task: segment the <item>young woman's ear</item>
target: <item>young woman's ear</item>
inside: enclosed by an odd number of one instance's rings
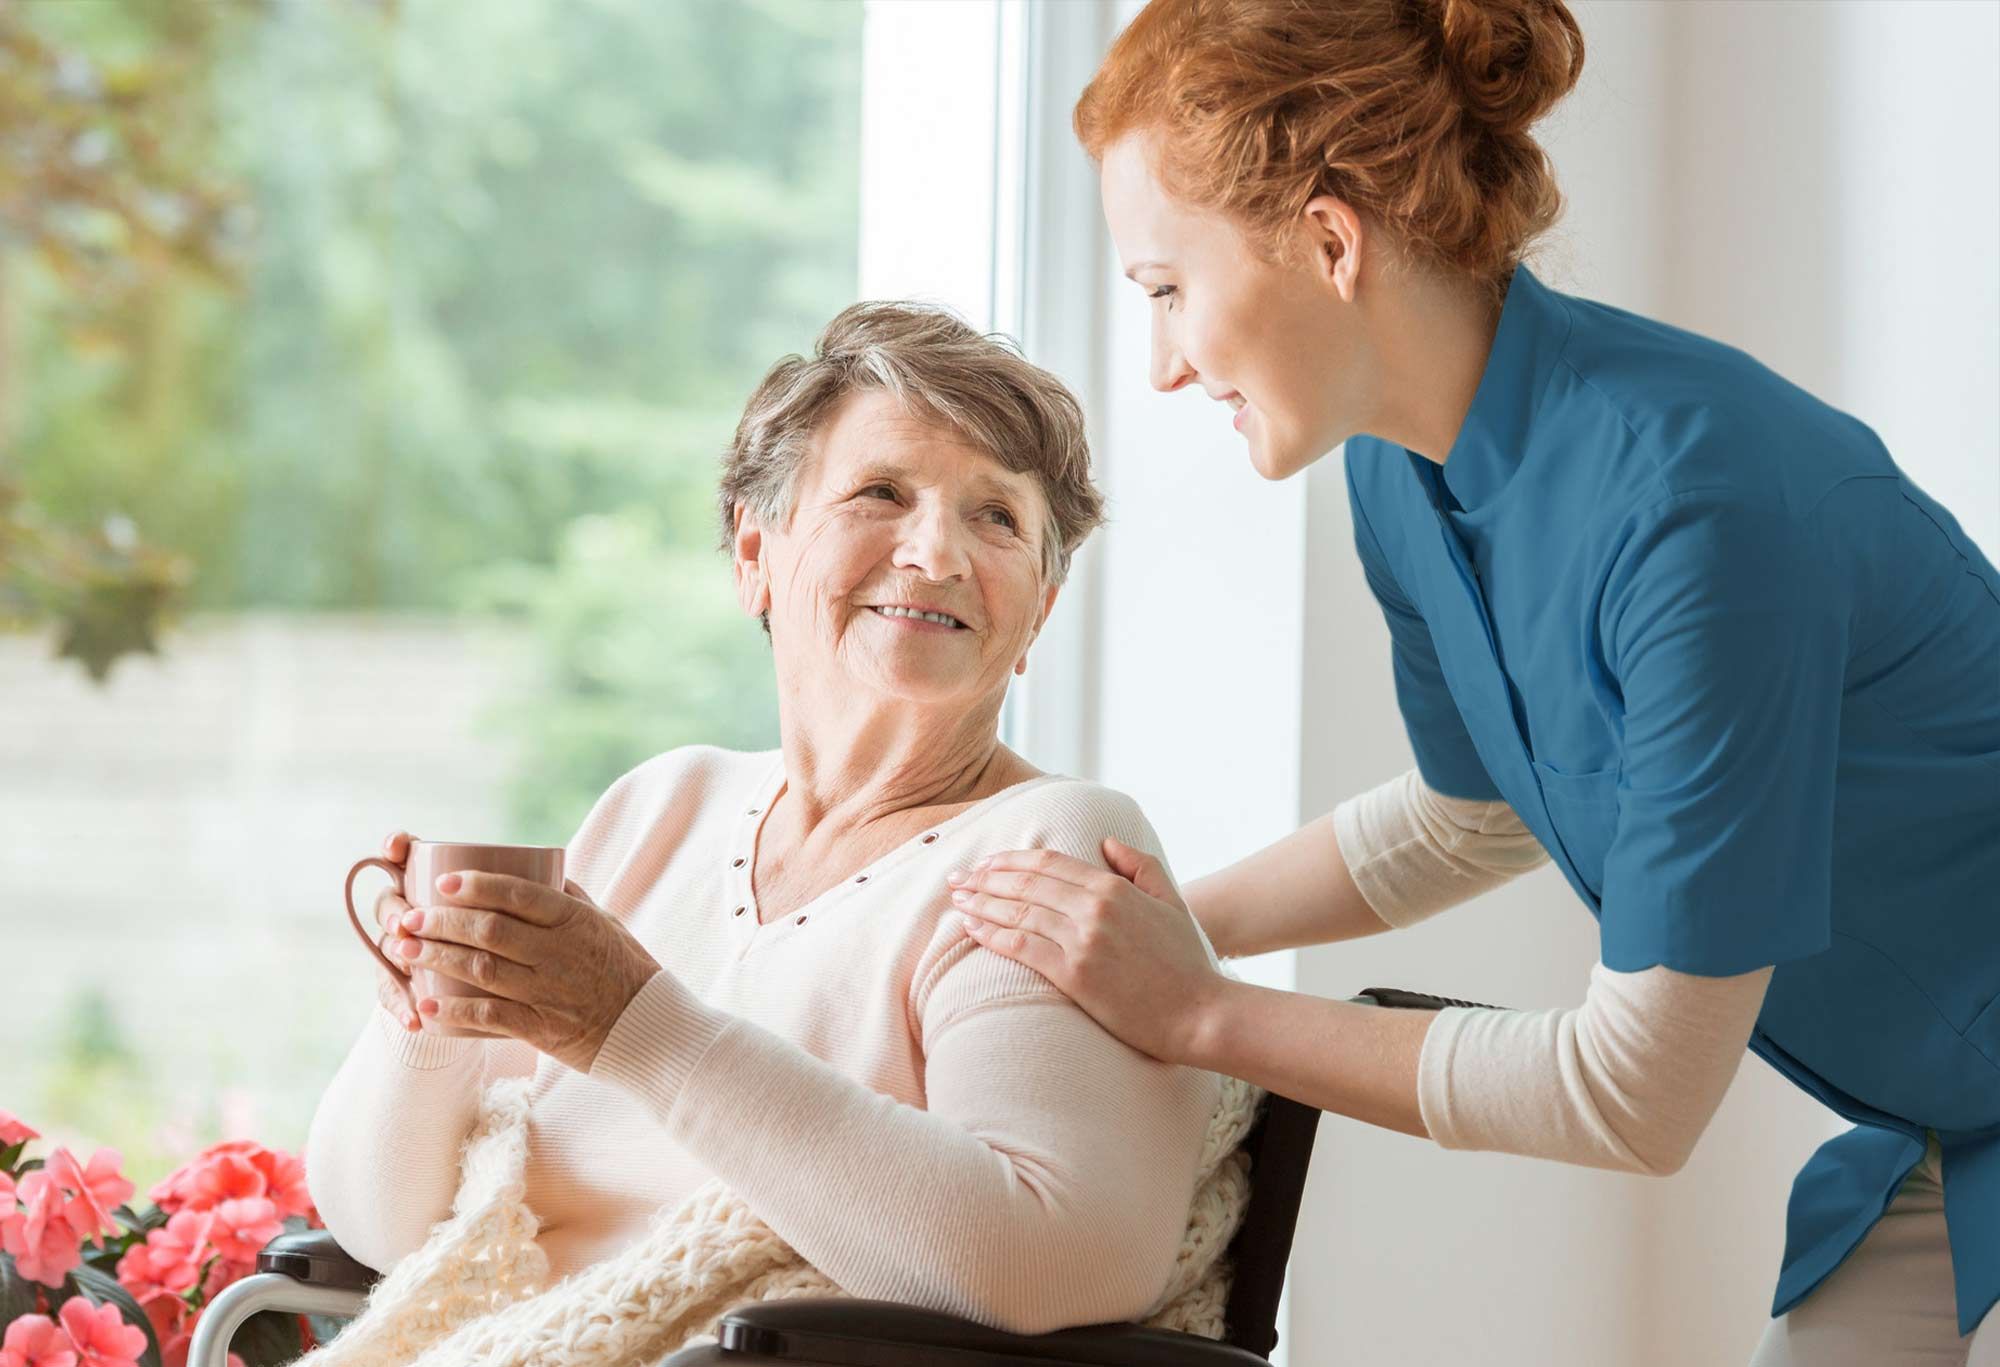
[[[1345,201],[1330,195],[1319,195],[1305,205],[1301,227],[1310,248],[1308,265],[1313,275],[1340,295],[1344,302],[1353,302],[1360,266],[1360,252],[1364,236],[1364,225],[1358,213]]]
[[[762,617],[769,612],[771,599],[768,577],[763,559],[762,528],[756,517],[740,500],[734,507],[733,569],[740,604],[747,615]]]

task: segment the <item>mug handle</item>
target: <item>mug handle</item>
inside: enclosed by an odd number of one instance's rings
[[[359,919],[352,897],[353,882],[363,869],[371,866],[378,867],[390,875],[396,892],[399,897],[404,895],[404,871],[402,867],[380,857],[367,857],[356,862],[347,875],[344,892],[346,910],[358,936],[374,957],[393,974],[401,978],[413,1013],[417,1008],[414,987],[409,975],[392,962],[383,952],[373,937],[368,934]]]

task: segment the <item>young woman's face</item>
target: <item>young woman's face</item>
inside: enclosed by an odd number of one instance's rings
[[[1220,214],[1189,207],[1169,197],[1153,175],[1145,136],[1133,133],[1113,144],[1102,159],[1100,185],[1106,221],[1128,277],[1145,289],[1152,302],[1151,383],[1164,393],[1197,383],[1209,396],[1236,409],[1235,426],[1248,442],[1251,464],[1267,480],[1289,477],[1353,434],[1365,354],[1354,307],[1345,304],[1313,242],[1298,265],[1263,261],[1241,229]]]

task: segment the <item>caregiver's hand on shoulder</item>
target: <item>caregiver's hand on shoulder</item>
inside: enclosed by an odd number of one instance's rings
[[[426,1019],[439,1026],[478,1030],[523,1041],[579,1072],[587,1072],[615,1022],[660,965],[623,924],[597,907],[573,880],[561,892],[530,880],[499,874],[468,871],[441,875],[433,889],[408,889],[410,896],[434,900],[403,913],[403,929],[418,949],[412,963],[494,993],[492,997],[426,997],[417,1004]]]
[[[983,859],[967,873],[948,875],[953,901],[974,941],[1039,972],[1111,1033],[1138,1050],[1169,1063],[1190,1061],[1207,1008],[1228,982],[1213,965],[1185,905],[1156,858],[1109,838],[1102,846],[1110,871],[1067,855],[1045,850],[1012,851]]]

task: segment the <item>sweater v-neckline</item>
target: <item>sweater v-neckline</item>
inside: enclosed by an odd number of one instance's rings
[[[948,834],[1003,800],[1064,776],[1052,773],[1037,774],[991,794],[949,818],[923,828],[919,834],[896,845],[855,874],[829,886],[782,916],[763,923],[752,881],[756,855],[772,806],[786,784],[781,753],[755,788],[750,804],[737,819],[727,871],[728,906],[724,913],[732,922],[739,949],[785,936],[816,923],[822,914],[835,908],[840,901],[920,853],[941,845]],[[937,875],[942,895],[944,870]]]

